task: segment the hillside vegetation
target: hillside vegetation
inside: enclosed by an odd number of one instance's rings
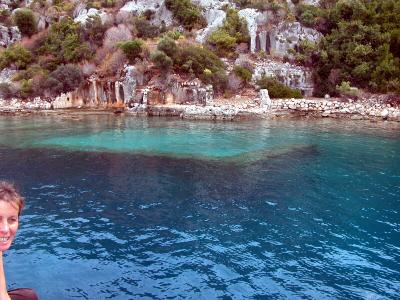
[[[55,1],[33,0],[29,7],[24,7],[25,1],[11,1],[10,10],[0,9],[0,21],[6,26],[17,26],[23,37],[22,41],[0,50],[0,70],[8,68],[17,70],[12,83],[0,83],[0,94],[3,98],[16,97],[52,96],[77,88],[84,79],[94,74],[104,77],[117,77],[125,64],[142,64],[151,72],[158,72],[165,75],[171,72],[176,72],[184,76],[201,78],[202,82],[212,84],[217,92],[223,93],[227,88],[228,74],[226,65],[220,58],[235,60],[243,44],[249,46],[250,38],[246,20],[238,16],[238,9],[251,8],[270,13],[270,29],[280,22],[299,21],[302,25],[316,29],[324,35],[317,44],[303,40],[283,59],[312,68],[316,95],[321,96],[327,93],[333,95],[340,93],[340,87],[358,87],[369,91],[386,93],[391,92],[400,94],[400,0],[338,0],[321,0],[319,6],[306,5],[303,1],[251,0],[231,0],[236,8],[225,6],[226,18],[221,26],[209,35],[203,45],[195,43],[195,33],[207,25],[202,8],[190,0],[166,0],[165,5],[171,11],[174,22],[168,27],[164,21],[157,22],[154,11],[149,9],[137,14],[124,13],[119,10],[128,1],[118,0],[84,1]],[[79,4],[87,9],[92,8],[103,9],[110,17],[104,20],[98,15],[92,16],[84,22],[74,22],[74,12]],[[236,66],[232,71],[246,86],[250,83],[252,67]],[[282,95],[298,96],[298,91],[291,91],[274,83],[274,90],[282,90]],[[265,57],[265,53],[252,54],[253,61]],[[46,26],[40,25],[39,16],[47,16]],[[262,83],[271,85],[273,81],[266,77]]]

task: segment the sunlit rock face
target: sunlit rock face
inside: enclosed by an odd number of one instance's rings
[[[313,29],[304,27],[298,22],[294,22],[292,23],[281,23],[277,27],[272,29],[269,33],[270,46],[269,53],[280,56],[284,56],[287,55],[287,51],[292,48],[302,40],[308,40],[312,42],[317,42],[323,35],[317,31]]]
[[[265,60],[256,64],[253,75],[253,80],[259,79],[263,76],[271,77],[275,77],[284,84],[293,88],[300,89],[304,96],[312,96],[314,87],[312,79],[312,75],[310,70],[304,67],[289,64],[270,60]]]
[[[318,0],[303,0],[302,3],[308,5],[319,6],[319,2],[321,1]]]
[[[227,5],[232,8],[235,8],[235,4],[228,0],[192,0],[193,3],[199,6],[205,10],[214,9],[220,9],[224,6]]]
[[[206,28],[202,29],[197,32],[196,41],[200,43],[202,43],[206,42],[207,37],[213,32],[218,29],[218,27],[222,26],[226,16],[226,14],[224,11],[217,9],[209,9],[204,12],[204,16],[208,24]]]
[[[250,49],[251,53],[256,51],[256,43],[258,27],[263,15],[255,9],[248,8],[239,11],[239,16],[245,19],[247,23],[249,33],[250,37]]]
[[[195,104],[206,105],[212,102],[213,98],[213,91],[212,86],[203,86],[200,80],[196,79],[189,81],[183,82],[176,79],[171,80],[172,87],[167,90],[166,95],[170,94],[172,97],[172,103],[179,104]]]
[[[87,22],[90,17],[93,17],[97,15],[99,16],[103,24],[106,23],[109,18],[109,16],[105,12],[94,8],[86,9],[81,7],[80,9],[76,9],[75,11],[76,15],[74,19],[75,22],[81,23],[83,24]]]
[[[14,26],[12,27],[8,27],[1,25],[0,26],[0,47],[4,47],[5,48],[12,44],[21,40],[21,34],[18,28],[19,27]]]
[[[130,101],[135,101],[135,95],[138,76],[143,78],[143,74],[140,74],[135,66],[126,66],[124,69],[124,74],[121,80],[119,81],[122,88],[123,94],[123,98],[125,103],[132,102]]]
[[[17,72],[18,71],[14,70],[11,69],[6,68],[0,71],[0,83],[10,83],[12,82],[12,78]]]
[[[165,4],[165,0],[138,0],[134,1],[130,1],[125,4],[120,10],[122,12],[126,12],[134,14],[139,15],[149,10],[155,12],[150,22],[154,25],[160,25],[163,23],[168,26],[172,24],[173,17],[171,12],[166,8]]]

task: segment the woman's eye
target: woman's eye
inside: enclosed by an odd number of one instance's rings
[[[17,222],[18,222],[18,218],[10,218],[9,221],[12,225],[13,224]]]

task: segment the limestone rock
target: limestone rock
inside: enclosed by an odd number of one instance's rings
[[[134,101],[135,97],[135,88],[136,90],[138,72],[135,66],[129,66],[131,65],[124,67],[124,71],[125,75],[121,83],[122,83],[122,87],[124,96],[124,102],[127,103],[131,101]]]
[[[12,78],[17,72],[18,71],[7,68],[4,68],[0,73],[0,83],[10,83],[12,82]]]
[[[260,107],[263,108],[270,108],[272,103],[267,89],[261,89],[259,93],[260,101]]]
[[[208,24],[206,28],[202,29],[197,32],[196,41],[199,43],[204,43],[209,35],[221,26],[225,20],[226,14],[224,11],[217,9],[210,9],[205,11],[204,16]]]
[[[270,60],[264,60],[257,63],[255,67],[252,79],[254,81],[261,78],[263,76],[271,77],[275,77],[283,83],[288,86],[299,89],[303,92],[305,96],[312,96],[314,85],[313,86],[312,75],[311,70],[301,66],[293,65]]]
[[[8,27],[1,25],[0,26],[0,47],[4,47],[5,48],[12,44],[21,40],[21,34],[18,28],[19,27],[14,26],[12,27]]]
[[[250,50],[251,52],[255,52],[256,48],[256,40],[257,36],[258,24],[257,19],[263,15],[255,9],[251,8],[245,8],[247,9],[240,10],[238,14],[239,14],[239,16],[245,19],[247,23],[250,37]]]
[[[227,5],[235,8],[235,4],[231,2],[233,1],[227,0],[192,0],[193,3],[201,7],[205,10],[214,9],[220,9],[224,6]]]
[[[151,21],[152,24],[158,26],[164,23],[168,26],[172,24],[173,17],[171,12],[166,8],[165,4],[165,0],[137,0],[133,1],[128,1],[120,10],[120,12],[128,12],[137,15],[141,14],[148,10],[154,11],[154,15]]]
[[[270,32],[270,40],[271,48],[270,52],[272,52],[276,55],[282,56],[287,55],[287,51],[292,48],[302,40],[308,40],[312,42],[317,42],[323,35],[317,31],[313,29],[302,26],[299,22],[285,23],[281,23],[275,28]]]
[[[106,12],[93,8],[88,9],[90,10],[82,9],[76,12],[79,14],[74,18],[75,23],[76,22],[81,23],[83,24],[87,22],[87,21],[90,17],[98,15],[100,18],[103,24],[108,20],[108,17]]]
[[[389,111],[387,109],[383,109],[385,110],[382,110],[380,115],[383,119],[387,119],[389,115]]]

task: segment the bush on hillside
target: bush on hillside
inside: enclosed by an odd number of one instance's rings
[[[219,56],[230,56],[234,54],[234,52],[236,45],[236,38],[233,37],[229,35],[226,31],[222,29],[218,29],[210,34],[207,39],[208,43],[215,47],[216,51]]]
[[[142,50],[143,41],[139,39],[135,39],[130,41],[122,42],[119,44],[119,48],[122,49],[123,52],[131,64],[134,64],[136,58],[140,57]]]
[[[179,56],[179,51],[178,46],[174,40],[168,36],[164,36],[159,42],[157,46],[157,49],[164,52],[167,55],[171,58],[174,59],[178,54]]]
[[[99,70],[99,74],[102,76],[115,76],[119,70],[123,68],[126,59],[124,54],[121,49],[117,49],[119,50],[106,54],[98,70]]]
[[[150,57],[151,61],[155,64],[155,66],[163,72],[165,72],[165,73],[169,71],[173,64],[173,62],[171,58],[165,53],[164,52],[159,50],[155,50],[151,55]]]
[[[191,2],[191,0],[166,0],[165,3],[167,8],[172,11],[173,15],[186,29],[190,30],[195,27],[202,27],[205,25],[205,21],[201,14],[200,8]]]
[[[83,80],[83,76],[81,71],[79,67],[72,64],[68,64],[66,65],[62,65],[58,66],[56,70],[49,74],[49,76],[44,85],[51,95],[54,96],[71,91],[79,87]]]
[[[40,55],[49,55],[53,57],[57,65],[69,63],[75,63],[85,59],[89,59],[94,54],[90,49],[88,44],[79,37],[79,25],[69,18],[65,18],[51,25],[48,35],[41,40],[41,45],[36,52]]]
[[[149,21],[142,17],[136,17],[134,20],[134,24],[137,31],[137,36],[140,38],[144,38],[144,39],[157,37],[160,33],[160,29],[158,26],[152,25]]]
[[[223,56],[231,56],[236,55],[234,51],[237,44],[242,43],[248,43],[250,39],[249,33],[247,27],[247,23],[244,19],[239,17],[238,12],[234,9],[228,9],[227,13],[226,18],[222,26],[212,33],[211,33],[207,39],[207,43],[216,49],[218,55]]]
[[[252,73],[250,69],[240,66],[236,65],[233,70],[233,71],[246,85],[250,82],[252,77]]]
[[[7,83],[0,83],[0,98],[7,100],[18,96],[18,92],[11,84]]]
[[[0,70],[5,68],[8,67],[12,66],[18,69],[18,70],[23,69],[24,69],[33,61],[33,57],[30,51],[29,51],[23,47],[17,44],[13,45],[6,49],[2,52],[0,52]]]
[[[101,19],[99,15],[95,15],[90,17],[89,17],[86,22],[86,23],[79,27],[79,34],[82,40],[87,41],[90,45],[92,49],[96,47],[101,47],[103,42],[103,38],[107,28],[104,24],[103,26]]]
[[[301,91],[297,89],[293,89],[283,84],[276,79],[277,78],[263,76],[259,79],[256,82],[258,86],[262,89],[268,89],[269,96],[272,98],[302,98],[302,96]]]
[[[222,91],[226,88],[227,82],[227,77],[224,63],[211,51],[205,48],[197,46],[188,46],[184,45],[186,46],[181,47],[179,53],[176,57],[174,62],[174,66],[179,70],[186,73],[191,74],[199,78],[204,82],[213,85],[216,90]]]
[[[132,35],[128,27],[124,24],[119,24],[118,26],[114,26],[108,29],[105,33],[104,39],[103,46],[106,50],[111,51],[115,50],[120,42],[127,41],[132,39]]]
[[[14,14],[13,18],[14,22],[19,29],[22,35],[30,36],[37,32],[37,26],[35,17],[33,13],[30,9],[24,8],[22,9],[18,9]]]

